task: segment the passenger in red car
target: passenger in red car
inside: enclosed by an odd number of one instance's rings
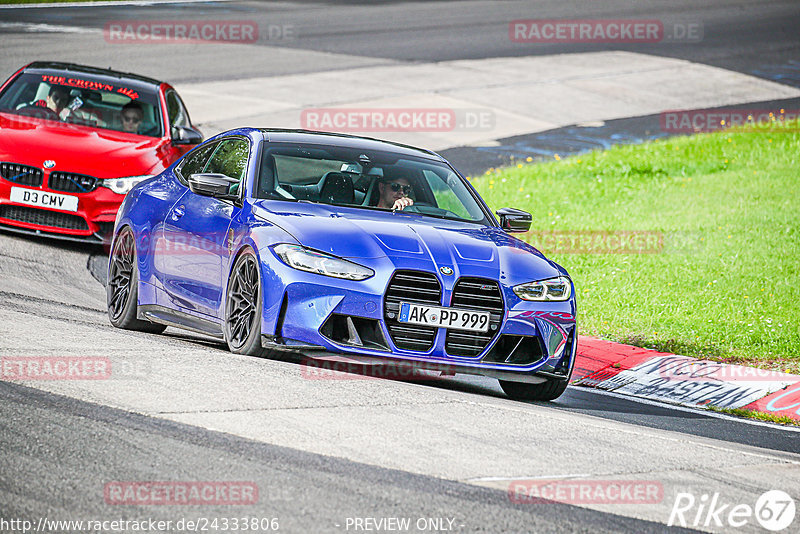
[[[142,123],[144,116],[143,108],[138,103],[130,102],[124,106],[123,106],[121,115],[122,125],[122,131],[129,133],[139,133],[139,128]]]

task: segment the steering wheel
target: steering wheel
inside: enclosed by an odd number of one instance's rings
[[[30,104],[24,106],[17,110],[17,114],[32,117],[60,121],[59,115],[54,111],[47,107]]]
[[[426,202],[419,202],[406,207],[401,211],[404,213],[416,213],[424,215],[447,216],[458,218],[461,218],[456,214],[446,209],[435,207]]]

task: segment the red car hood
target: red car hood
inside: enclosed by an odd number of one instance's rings
[[[7,161],[42,168],[44,160],[52,160],[57,163],[52,170],[85,174],[101,178],[108,178],[154,174],[162,171],[165,167],[163,160],[170,147],[169,139],[149,137],[34,118],[0,112],[0,161]]]

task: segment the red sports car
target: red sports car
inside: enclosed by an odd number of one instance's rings
[[[102,241],[111,233],[117,211],[125,195],[136,183],[161,172],[174,161],[202,140],[202,135],[192,124],[185,106],[173,87],[163,82],[133,74],[72,64],[45,62],[35,62],[19,70],[0,87],[0,226],[20,232],[37,234],[44,233],[79,241]]]

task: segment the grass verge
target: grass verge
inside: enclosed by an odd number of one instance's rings
[[[543,163],[492,170],[471,181],[493,209],[511,205],[533,213],[532,232],[518,235],[567,268],[575,282],[579,309],[579,327],[582,334],[679,354],[796,373],[800,371],[800,185],[800,133],[760,133],[727,131],[618,147]]]
[[[742,409],[740,408],[736,409],[724,408],[710,405],[705,407],[714,412],[737,416],[762,421],[786,425],[796,426],[800,426],[800,421],[791,418],[787,416],[777,416],[772,414],[751,410]]]

